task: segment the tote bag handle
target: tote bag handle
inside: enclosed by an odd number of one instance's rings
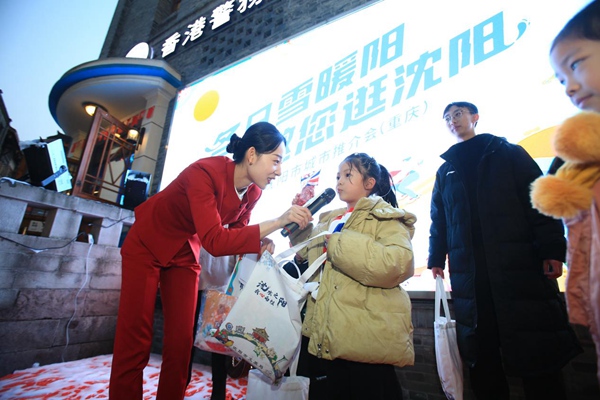
[[[283,261],[288,257],[296,253],[305,247],[313,240],[319,237],[330,234],[332,233],[328,231],[325,231],[303,242],[297,244],[282,252],[278,255],[273,257],[278,264]],[[308,279],[312,276],[326,259],[327,253],[325,252],[316,259],[305,271],[299,278],[298,281],[302,284],[306,283]]]
[[[443,279],[438,275],[436,278],[435,306],[435,319],[437,320],[440,316],[440,300],[443,306],[445,316],[448,322],[451,320],[447,298],[447,294],[444,287]]]

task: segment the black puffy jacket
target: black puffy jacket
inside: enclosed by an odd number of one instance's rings
[[[555,280],[550,280],[543,275],[542,263],[544,259],[565,260],[566,244],[562,222],[542,215],[532,208],[529,198],[529,187],[542,171],[522,147],[508,143],[505,139],[490,135],[490,139],[477,169],[477,195],[483,247],[480,251],[486,256],[491,292],[496,315],[505,369],[508,375],[525,376],[556,371],[582,350],[567,320],[566,308]],[[441,156],[446,162],[438,169],[432,196],[430,240],[428,267],[444,267],[448,254],[450,275],[460,353],[464,361],[472,367],[477,359],[475,331],[477,324],[477,311],[475,291],[475,270],[471,232],[471,213],[467,194],[460,169],[460,143],[453,146]]]

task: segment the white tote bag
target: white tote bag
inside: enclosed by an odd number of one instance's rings
[[[300,313],[309,292],[303,285],[319,268],[328,254],[321,255],[298,279],[291,277],[282,267],[287,258],[307,245],[312,238],[287,250],[275,257],[266,251],[256,264],[237,301],[216,333],[215,337],[259,370],[273,382],[278,382],[288,368],[300,342],[302,321]],[[325,232],[315,237],[326,234]]]
[[[278,384],[275,384],[259,370],[253,369],[249,370],[246,400],[308,400],[310,380],[309,377],[296,376],[300,346],[299,345],[293,360],[290,365],[290,376],[284,376]]]
[[[229,283],[226,290],[227,293],[233,296],[238,297],[244,287],[256,264],[258,260],[258,254],[245,254],[238,262],[235,267]]]
[[[436,276],[435,308],[434,331],[436,360],[438,373],[443,390],[449,400],[463,400],[463,372],[462,363],[458,349],[456,331],[456,324],[455,320],[451,320],[444,283],[441,277]],[[444,308],[445,317],[440,316],[440,301]]]

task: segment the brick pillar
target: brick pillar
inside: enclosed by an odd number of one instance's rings
[[[97,220],[94,225],[92,225],[91,233],[97,242],[96,244],[109,246],[118,247],[119,241],[123,226],[122,222],[115,223],[115,221],[107,218],[102,218],[104,219]]]
[[[132,170],[141,171],[154,174],[161,143],[165,123],[170,100],[175,96],[176,91],[173,87],[172,90],[164,89],[159,89],[147,97],[146,110],[152,110],[151,115],[144,118],[142,126],[145,130],[144,138],[138,151],[136,152],[135,159],[132,166]]]
[[[82,217],[82,215],[74,211],[58,209],[53,209],[48,212],[47,217],[42,234],[45,237],[52,237],[70,239],[75,237],[79,233]]]
[[[0,228],[0,231],[15,233],[19,233],[19,229],[21,224],[27,207],[27,203],[22,201],[17,200],[4,197],[0,197],[0,221],[2,221]]]

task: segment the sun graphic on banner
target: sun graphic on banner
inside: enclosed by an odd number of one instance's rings
[[[533,159],[548,157],[554,157],[555,154],[552,145],[553,136],[557,126],[552,126],[545,129],[540,130],[526,137],[517,143],[523,147]]]
[[[194,117],[197,121],[201,122],[207,120],[215,111],[218,105],[219,101],[219,95],[217,91],[212,90],[207,92],[199,98],[195,106],[194,111]]]

